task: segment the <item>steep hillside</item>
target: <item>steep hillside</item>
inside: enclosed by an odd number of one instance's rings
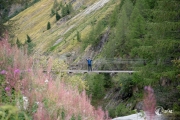
[[[114,5],[118,3],[116,3],[108,0],[94,1],[76,1],[72,4],[74,8],[74,13],[64,17],[57,21],[56,20],[55,16],[52,17],[50,16],[54,1],[50,0],[43,0],[29,8],[24,11],[15,17],[14,16],[13,20],[17,20],[15,25],[19,26],[15,32],[15,41],[18,37],[18,39],[23,42],[26,40],[26,35],[29,35],[34,43],[36,44],[36,48],[35,49],[36,53],[42,53],[51,50],[56,54],[60,54],[69,52],[78,49],[80,44],[82,43],[77,41],[76,36],[77,31],[79,31],[81,35],[81,39],[85,39],[84,38],[88,32],[92,29],[91,22],[100,20],[110,13],[113,9]],[[51,26],[51,30],[47,30],[47,23],[50,22]],[[82,5],[87,8],[86,9],[82,9]],[[78,4],[79,8],[75,9]]]

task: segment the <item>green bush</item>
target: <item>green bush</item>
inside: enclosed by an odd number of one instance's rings
[[[180,111],[180,105],[179,107],[178,103],[174,103],[173,106],[173,111]]]
[[[115,85],[119,85],[115,87],[121,87],[120,93],[124,96],[123,97],[127,98],[125,97],[131,97],[132,93],[132,89],[133,85],[132,76],[128,74],[121,74],[123,73],[118,74],[114,79],[115,83]]]
[[[105,86],[104,88],[105,83],[105,79],[103,75],[101,74],[91,74],[87,76],[87,83],[89,87],[89,89],[87,91],[88,94],[92,96],[92,99],[100,99],[104,96],[105,92]]]
[[[122,103],[121,103],[116,107],[114,108],[109,110],[109,113],[110,117],[114,118],[118,116],[123,116],[128,115],[133,113],[133,111],[132,111],[126,107],[126,105]]]
[[[0,107],[0,119],[3,120],[29,120],[29,119],[25,113],[21,111],[18,110],[18,108],[10,105],[4,105]]]

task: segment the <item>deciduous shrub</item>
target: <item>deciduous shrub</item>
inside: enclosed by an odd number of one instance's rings
[[[87,78],[87,83],[89,86],[87,92],[88,94],[92,96],[92,98],[94,98],[99,99],[103,97],[105,93],[105,86],[104,88],[105,83],[104,79],[105,79],[103,75],[99,74],[98,75],[96,74],[90,74],[92,75],[88,75]]]

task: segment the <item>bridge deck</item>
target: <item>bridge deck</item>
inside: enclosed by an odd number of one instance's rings
[[[91,71],[83,70],[61,70],[61,72],[75,73],[86,73],[90,72],[95,73],[132,73],[136,71],[125,71],[111,70],[113,71],[107,70],[95,70]]]

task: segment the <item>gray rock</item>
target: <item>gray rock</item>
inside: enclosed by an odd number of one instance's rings
[[[135,109],[138,111],[136,112],[141,112],[139,111],[143,110],[143,101],[141,101],[137,103],[135,107]]]

